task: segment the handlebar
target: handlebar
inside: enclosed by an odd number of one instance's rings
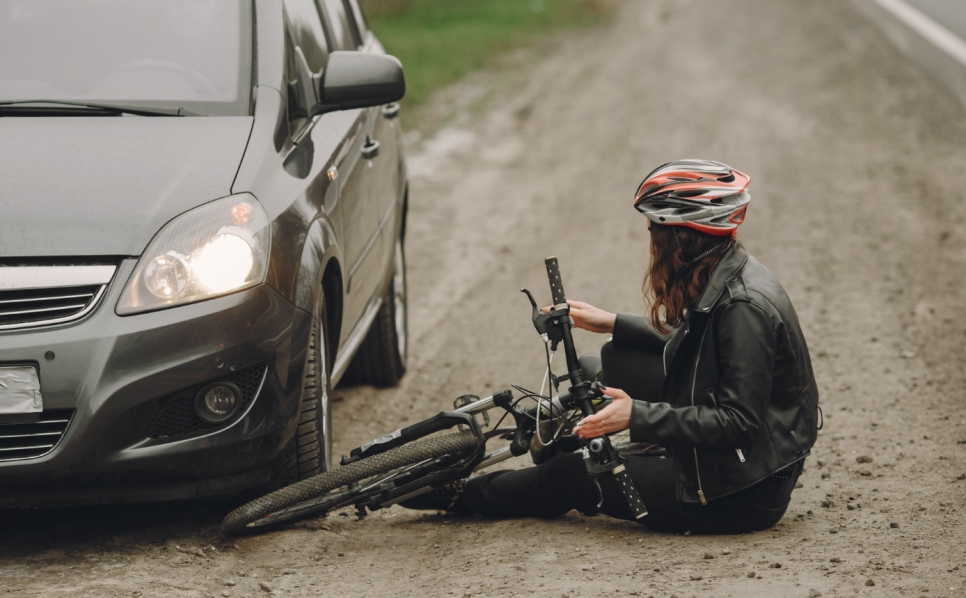
[[[555,307],[561,305],[567,305],[559,267],[559,263],[556,256],[551,256],[545,259],[545,263],[551,290],[553,303]]]
[[[566,377],[572,385],[569,390],[568,402],[579,408],[585,417],[595,413],[593,400],[600,396],[599,385],[586,379],[578,359],[571,331],[573,325],[565,295],[558,260],[554,255],[545,259],[545,263],[554,305],[546,320],[540,317],[534,308],[534,322],[538,330],[546,328],[548,338],[558,338],[563,342],[568,371]],[[647,515],[647,511],[624,465],[625,460],[605,435],[589,442],[583,441],[586,467],[589,473],[594,476],[607,472],[614,475],[630,509],[635,519],[639,519]],[[563,404],[562,396],[557,400]],[[551,335],[551,327],[554,331]]]

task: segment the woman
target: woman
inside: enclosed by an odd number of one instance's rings
[[[579,423],[575,433],[587,439],[629,428],[632,441],[658,444],[668,448],[669,459],[628,455],[627,468],[650,514],[639,521],[661,532],[738,533],[770,528],[782,518],[817,431],[818,395],[807,348],[795,311],[778,281],[737,243],[736,232],[747,210],[749,176],[718,162],[683,160],[663,165],[649,174],[636,193],[635,208],[649,218],[651,265],[643,286],[652,301],[648,318],[607,312],[581,302],[571,301],[571,314],[577,327],[613,336],[601,349],[602,381],[614,402]],[[556,516],[573,509],[589,514],[600,512],[621,519],[634,519],[612,476],[589,477],[579,452],[553,456],[536,467],[486,474],[403,503],[412,508],[439,508],[491,516]]]

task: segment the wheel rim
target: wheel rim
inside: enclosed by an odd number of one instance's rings
[[[407,315],[406,280],[405,263],[402,243],[402,239],[397,239],[394,254],[393,289],[394,313],[394,320],[398,354],[403,367],[406,363],[407,353]]]

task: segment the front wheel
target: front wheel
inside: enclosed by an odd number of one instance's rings
[[[457,459],[466,457],[478,448],[478,440],[472,431],[421,439],[296,483],[261,497],[234,510],[224,518],[221,530],[234,535],[244,535],[268,530],[287,523],[347,506],[379,494],[415,466],[440,458]]]
[[[303,382],[296,434],[272,465],[272,473],[266,490],[275,490],[331,469],[331,447],[332,439],[328,348],[327,325],[327,308],[324,294],[320,290],[317,297],[312,319],[309,345],[307,349]]]
[[[392,278],[383,299],[382,305],[365,339],[354,358],[346,375],[347,381],[373,384],[380,387],[393,387],[400,381],[406,370],[408,351],[408,311],[405,257],[402,236],[396,239],[394,252]]]

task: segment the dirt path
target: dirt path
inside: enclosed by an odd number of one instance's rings
[[[630,207],[632,191],[650,167],[678,157],[712,157],[752,174],[754,203],[741,235],[747,247],[784,282],[806,327],[827,421],[784,521],[771,531],[736,537],[693,537],[656,534],[630,523],[571,515],[556,520],[488,521],[408,512],[396,507],[361,520],[338,516],[267,536],[233,541],[216,533],[219,509],[203,504],[93,510],[46,511],[0,515],[0,593],[29,596],[505,596],[965,596],[966,550],[966,371],[966,204],[966,116],[847,7],[831,2],[653,0],[624,2],[612,26],[564,37],[539,64],[499,76],[477,78],[443,94],[442,104],[493,84],[489,108],[425,142],[414,156],[409,246],[413,367],[400,389],[339,389],[335,415],[339,452],[403,423],[431,415],[465,392],[487,393],[511,383],[539,384],[542,353],[518,288],[526,285],[546,296],[542,257],[559,255],[569,295],[616,310],[641,311],[639,285],[645,262],[646,224]],[[602,340],[584,334],[577,340],[588,351]]]

